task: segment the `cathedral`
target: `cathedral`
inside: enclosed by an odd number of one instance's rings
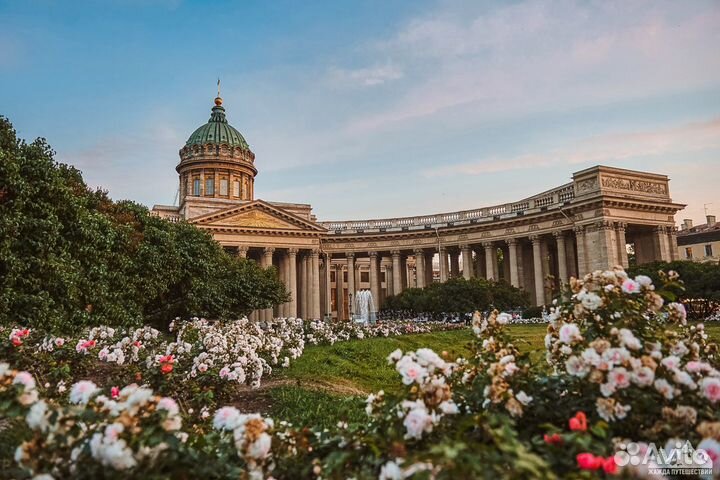
[[[671,201],[668,176],[598,165],[572,174],[570,182],[518,201],[460,211],[405,217],[334,221],[318,221],[308,204],[274,202],[255,198],[254,183],[256,175],[255,156],[242,134],[229,124],[222,98],[216,97],[209,121],[195,130],[179,152],[180,161],[176,167],[179,180],[179,206],[154,205],[152,213],[173,222],[186,221],[208,231],[230,253],[256,261],[266,268],[274,266],[291,295],[291,301],[273,308],[253,312],[252,318],[262,320],[277,316],[347,320],[353,316],[353,297],[359,290],[370,290],[377,310],[387,296],[398,294],[408,287],[422,288],[430,283],[460,276],[502,280],[527,291],[536,305],[548,303],[559,286],[571,277],[617,265],[679,259],[674,215],[685,206]]]

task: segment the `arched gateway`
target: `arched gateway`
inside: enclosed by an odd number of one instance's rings
[[[370,289],[379,309],[385,297],[414,286],[420,287],[456,276],[502,279],[529,292],[537,305],[550,301],[553,290],[570,277],[618,265],[628,266],[628,247],[638,263],[678,259],[674,214],[685,206],[671,201],[666,175],[599,166],[573,173],[571,182],[515,202],[463,211],[408,217],[345,221],[317,221],[309,204],[278,203],[254,199],[255,157],[242,135],[228,124],[221,98],[217,97],[210,120],[194,132],[180,151],[180,162],[176,168],[180,182],[179,206],[154,206],[153,213],[171,221],[187,221],[211,232],[215,239],[231,252],[260,262],[264,267],[275,266],[292,295],[292,301],[275,308],[256,312],[252,316],[259,319],[281,316],[349,318],[350,294],[361,289]]]

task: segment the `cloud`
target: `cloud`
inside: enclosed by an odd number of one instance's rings
[[[587,138],[564,147],[543,152],[528,153],[508,158],[494,157],[432,169],[423,170],[422,175],[427,178],[461,175],[477,175],[515,170],[565,165],[615,163],[637,158],[698,151],[720,148],[720,118],[704,122],[700,122],[649,131],[610,134]]]
[[[170,191],[174,195],[177,190],[177,176],[172,173],[179,159],[177,153],[184,140],[184,136],[164,122],[159,122],[155,125],[137,126],[137,132],[145,132],[139,135],[134,132],[121,136],[110,136],[101,138],[89,145],[74,149],[58,148],[57,161],[70,164],[81,170],[86,183],[92,188],[102,188],[108,190],[113,199],[130,198],[148,205],[171,202]],[[158,198],[158,192],[168,192],[165,198]]]
[[[470,116],[488,118],[499,115],[519,115],[541,111],[587,106],[708,87],[720,83],[720,57],[711,46],[720,44],[720,9],[715,5],[694,4],[696,11],[684,11],[687,4],[631,2],[617,3],[523,2],[473,14],[446,8],[410,21],[392,37],[368,46],[409,73],[405,92],[376,111],[353,120],[346,126],[350,132],[360,133],[384,129],[460,106],[472,106]]]
[[[389,64],[356,69],[344,69],[335,67],[330,69],[328,73],[328,80],[331,85],[340,86],[358,86],[367,87],[381,85],[387,82],[403,78],[403,71],[395,65]]]

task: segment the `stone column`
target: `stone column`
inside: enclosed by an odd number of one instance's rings
[[[370,287],[376,311],[380,310],[380,293],[379,270],[378,260],[379,260],[378,252],[371,251],[373,252],[369,252],[370,262],[370,269],[369,273],[370,281]]]
[[[287,291],[289,286],[288,275],[287,256],[283,251],[279,257],[279,277],[281,281],[285,286]],[[278,305],[277,309],[279,317],[287,317],[287,301]]]
[[[576,259],[577,259],[575,247],[575,243],[570,237],[570,241],[566,241],[566,248],[567,252],[566,259],[566,263],[568,271],[568,278],[573,277],[578,278],[578,275],[576,263]]]
[[[565,233],[562,231],[556,231],[552,233],[555,237],[557,245],[558,271],[558,275],[561,288],[568,283],[568,275],[566,251]]]
[[[463,277],[468,280],[472,277],[473,263],[472,256],[472,252],[469,245],[461,245],[460,248],[461,248],[463,263]]]
[[[449,253],[450,259],[450,277],[455,277],[459,276],[459,252],[453,248]]]
[[[475,248],[474,250],[475,256],[474,260],[475,276],[478,278],[484,278],[483,271],[484,263],[482,260],[482,248]]]
[[[324,311],[323,313],[329,317],[332,315],[332,304],[331,295],[332,297],[331,272],[332,264],[331,259],[331,255],[328,253],[324,253],[324,280],[325,285],[324,292],[325,292],[324,299]]]
[[[416,287],[421,288],[425,287],[425,280],[424,251],[421,249],[414,249],[415,256],[416,270]]]
[[[275,249],[272,247],[266,247],[263,251],[262,263],[262,267],[266,269],[273,266],[273,253]],[[273,313],[273,308],[267,308],[262,310],[261,316],[261,320],[268,321],[272,319]]]
[[[428,286],[432,284],[434,280],[434,269],[433,264],[434,256],[434,252],[426,252],[423,259],[424,275],[424,285]]]
[[[344,290],[343,267],[340,263],[336,267],[336,300],[337,320],[345,320],[344,303]]]
[[[670,256],[671,261],[675,261],[680,259],[680,256],[678,248],[677,239],[677,231],[678,233],[677,227],[668,227],[668,240]]]
[[[656,260],[661,261],[665,261],[669,262],[671,260],[669,248],[668,234],[666,226],[656,226],[654,230],[655,258]]]
[[[629,267],[629,262],[628,258],[627,249],[626,230],[627,224],[623,223],[616,223],[615,225],[617,245],[617,255],[618,263],[626,269]]]
[[[308,314],[307,291],[308,287],[307,283],[308,261],[307,254],[303,253],[300,258],[300,276],[298,284],[300,316],[304,319],[308,319]]]
[[[238,257],[243,258],[247,258],[248,248],[247,246],[239,246],[238,249]]]
[[[517,249],[517,239],[511,238],[506,240],[508,247],[508,261],[510,269],[510,282],[512,286],[518,287],[520,286],[519,281],[518,260]]]
[[[394,290],[393,277],[392,266],[385,264],[384,268],[385,274],[384,279],[385,277],[385,292],[384,297],[386,298],[388,296],[393,295]],[[382,279],[383,262],[381,258],[380,263],[380,269],[381,277]],[[380,283],[381,292],[382,294],[382,280]]]
[[[351,252],[346,254],[347,261],[348,279],[348,292],[353,296],[350,297],[353,301],[356,293],[355,270],[355,262],[354,253]],[[353,308],[351,301],[349,305],[349,311],[351,315],[353,312]]]
[[[543,281],[542,258],[542,248],[540,236],[534,235],[530,237],[533,248],[533,256],[534,278],[535,289],[536,305],[540,306],[544,304],[544,286]]]
[[[495,266],[497,262],[497,258],[494,251],[492,242],[483,242],[484,251],[486,264],[486,278],[489,280],[495,280]]]
[[[590,270],[600,269],[603,270],[610,269],[619,264],[618,251],[615,225],[612,222],[605,220],[596,223],[596,236],[599,243],[601,264]]]
[[[400,292],[404,291],[408,286],[407,263],[407,257],[403,255],[400,256],[401,268],[401,279]]]
[[[585,227],[581,225],[574,226],[574,231],[576,239],[577,251],[578,278],[582,278],[587,272],[587,262],[585,252]]]
[[[320,304],[320,283],[319,260],[319,250],[313,249],[311,253],[311,281],[312,279],[311,288],[311,299],[312,311],[311,309],[312,318],[317,319],[321,319]]]
[[[394,250],[391,252],[392,258],[392,263],[393,285],[393,295],[399,295],[402,291],[401,261],[401,252],[398,250]]]
[[[439,250],[439,258],[440,278],[440,282],[443,283],[447,281],[449,276],[448,256],[448,253],[446,247],[440,245]]]
[[[287,313],[288,317],[297,317],[298,313],[298,305],[297,301],[298,297],[297,278],[297,257],[298,249],[294,248],[290,248],[288,251],[289,275],[289,288],[291,296],[289,304],[289,309]]]

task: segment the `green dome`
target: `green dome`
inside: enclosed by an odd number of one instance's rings
[[[240,147],[249,151],[249,146],[241,133],[229,124],[226,118],[224,106],[222,107],[222,100],[218,97],[215,102],[217,104],[212,109],[212,113],[208,122],[194,131],[186,142],[186,146],[212,144],[225,144],[231,147]]]

